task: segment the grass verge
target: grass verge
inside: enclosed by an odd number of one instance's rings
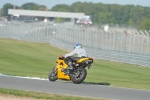
[[[2,94],[6,94],[13,95],[19,97],[23,97],[34,98],[42,100],[109,100],[107,99],[94,98],[80,97],[74,96],[64,95],[56,94],[44,93],[38,92],[28,91],[16,90],[12,89],[0,88],[0,93]]]

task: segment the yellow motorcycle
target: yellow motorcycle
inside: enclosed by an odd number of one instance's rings
[[[49,80],[52,81],[56,81],[58,79],[66,80],[71,81],[76,84],[79,84],[83,82],[86,77],[87,73],[86,69],[84,68],[88,67],[88,69],[90,68],[92,63],[93,63],[93,58],[88,58],[90,57],[84,58],[77,58],[73,60],[73,70],[69,70],[71,71],[68,73],[66,73],[67,68],[68,66],[66,62],[66,59],[63,57],[61,56],[57,59],[56,64],[57,62],[56,67],[53,68],[50,72],[48,76]]]

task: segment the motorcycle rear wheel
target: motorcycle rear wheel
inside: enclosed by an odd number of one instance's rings
[[[48,76],[48,79],[51,81],[56,81],[58,79],[57,74],[57,70],[55,70],[55,66],[50,72]]]
[[[86,69],[84,68],[79,68],[78,70],[77,68],[77,73],[72,76],[71,79],[73,83],[78,84],[82,83],[86,77],[87,73]]]

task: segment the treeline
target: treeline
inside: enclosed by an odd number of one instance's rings
[[[43,10],[43,11],[47,10],[47,7],[43,5],[41,5],[34,3],[26,3],[20,6],[20,7],[15,5],[9,4],[11,3],[7,3],[3,5],[3,8],[1,8],[1,15],[3,16],[7,16],[8,12],[8,9],[20,9],[33,10]]]
[[[65,5],[63,4],[54,6],[51,10],[54,11],[58,11],[75,12],[82,12],[88,15],[92,15],[93,17],[93,21],[94,23],[109,24],[121,24],[133,26],[137,26],[141,29],[145,29],[150,30],[150,7],[146,7],[130,5],[126,5],[108,4],[99,3],[85,2],[76,2],[71,5]]]
[[[135,26],[135,25],[142,29],[150,30],[150,7],[137,6],[131,5],[127,5],[109,4],[98,3],[86,2],[76,2],[71,5],[61,4],[55,5],[57,6],[52,7],[51,11],[55,11],[72,12],[79,12],[84,13],[87,15],[92,15],[93,17],[93,21],[94,23],[105,24],[121,24]],[[28,3],[24,4],[20,7],[16,6],[15,9],[21,9],[38,10],[48,10],[46,6],[42,5],[39,5],[35,3]],[[13,8],[15,7],[11,4],[5,4],[2,9],[3,13],[2,14],[3,16],[7,15],[7,9],[9,8]],[[63,19],[58,19],[61,20],[65,20]]]

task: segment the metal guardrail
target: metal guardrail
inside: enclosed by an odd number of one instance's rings
[[[0,37],[7,38],[12,38],[20,40],[41,42],[50,43],[55,46],[71,51],[76,43],[82,43],[85,48],[86,48],[89,55],[90,56],[94,58],[99,59],[109,60],[133,64],[149,67],[150,67],[150,32],[145,30],[132,30],[134,29],[123,30],[119,28],[117,29],[112,29],[106,32],[104,30],[92,27],[84,28],[77,26],[70,25],[66,24],[59,24],[45,23],[41,22],[35,23],[14,22],[13,22],[0,22]]]

